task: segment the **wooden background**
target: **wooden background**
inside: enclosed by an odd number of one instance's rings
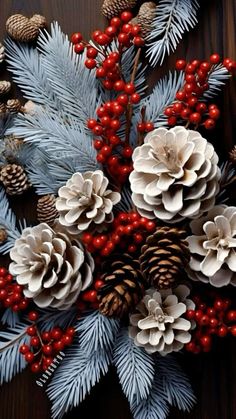
[[[198,404],[191,414],[184,414],[173,410],[170,415],[170,419],[236,419],[236,362],[235,358],[236,348],[236,342],[229,338],[222,341],[218,338],[218,344],[211,353],[198,356],[186,356],[182,359],[185,369],[192,381],[195,392],[198,398]],[[189,33],[185,35],[175,54],[166,61],[162,68],[150,71],[150,88],[157,79],[169,69],[173,69],[176,57],[190,59],[194,58],[207,59],[211,53],[216,52],[225,57],[229,56],[236,59],[236,35],[235,30],[236,4],[235,0],[202,0],[198,26]],[[29,16],[35,13],[40,13],[46,16],[48,21],[58,20],[63,30],[69,34],[79,29],[87,39],[92,30],[103,27],[105,23],[99,12],[102,0],[0,0],[0,41],[5,35],[5,22],[8,16],[15,13],[22,13]],[[27,371],[14,378],[12,382],[3,386],[0,391],[0,419],[50,419],[50,407],[44,390],[37,386],[33,375]],[[131,418],[128,405],[122,394],[115,374],[112,370],[92,392],[91,395],[81,407],[66,415],[65,419],[79,418],[84,419],[127,419]],[[236,86],[235,81],[231,80],[217,102],[222,108],[222,117],[217,126],[217,130],[208,135],[223,160],[233,145],[236,126]],[[35,219],[35,208],[31,203],[32,197],[28,195],[28,205],[25,205],[25,198],[11,201],[18,214],[23,214],[30,219]],[[0,78],[4,79],[5,75],[2,71]]]

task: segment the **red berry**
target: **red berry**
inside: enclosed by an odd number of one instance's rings
[[[108,90],[112,90],[113,88],[113,82],[109,80],[104,80],[103,83],[104,88]]]
[[[40,363],[36,362],[31,365],[31,370],[33,373],[37,373],[40,372],[41,368]]]
[[[184,60],[177,60],[175,66],[176,69],[179,70],[184,70],[186,66],[186,61]]]
[[[115,17],[111,19],[110,24],[111,26],[120,27],[121,23],[122,23],[119,17]]]
[[[51,355],[53,351],[53,349],[52,345],[48,344],[47,345],[43,345],[42,348],[42,352],[46,355]]]
[[[214,318],[210,318],[209,321],[209,323],[212,328],[216,328],[218,326],[218,322],[219,323],[217,319],[213,317]]]
[[[35,326],[31,326],[27,327],[26,331],[29,336],[35,336],[37,334],[37,330]]]
[[[52,364],[53,360],[53,358],[51,357],[45,357],[44,362],[44,363],[47,368]]]
[[[79,44],[75,44],[74,47],[74,52],[78,54],[82,53],[84,50],[84,45],[81,43],[77,43]]]
[[[189,320],[191,320],[195,318],[195,310],[190,310],[190,309],[186,311],[186,318]]]
[[[44,342],[49,342],[51,339],[51,333],[47,331],[43,332],[42,331],[41,337]]]
[[[123,149],[122,153],[123,157],[128,158],[130,158],[132,156],[133,152],[133,151],[132,147],[128,146],[127,146]]]
[[[67,327],[66,334],[66,335],[71,336],[73,337],[75,334],[75,328],[73,327],[69,327],[68,329]]]
[[[216,120],[220,117],[220,110],[217,108],[213,108],[215,109],[211,109],[209,112],[209,115],[211,119]]]
[[[99,45],[104,46],[110,43],[111,42],[111,38],[106,34],[104,33],[99,34],[96,38],[96,41]]]
[[[29,351],[25,353],[24,358],[25,356],[25,361],[29,363],[32,363],[34,359],[34,353]]]
[[[207,119],[204,123],[205,128],[211,130],[209,129],[213,129],[215,126],[215,122],[214,120],[209,118],[210,119]]]
[[[195,80],[195,75],[193,74],[186,74],[185,77],[186,82],[189,83],[194,83],[196,79]]]
[[[168,123],[170,126],[174,126],[177,122],[177,118],[174,116],[170,116],[168,119]]]
[[[195,107],[198,101],[197,97],[195,96],[190,97],[187,101],[188,105],[188,106],[193,107]]]
[[[128,248],[128,252],[133,253],[135,253],[137,249],[138,248],[134,245],[129,245]]]
[[[116,64],[115,60],[111,58],[107,58],[105,61],[104,59],[103,66],[105,69],[106,70],[113,69],[116,65]]]
[[[136,104],[138,104],[139,103],[141,99],[140,95],[136,92],[135,94],[134,92],[131,96],[131,103]]]
[[[164,110],[164,114],[169,117],[170,116],[174,115],[173,114],[173,107],[168,107]]]
[[[1,267],[0,270],[0,277],[5,277],[7,274],[7,269],[3,267]]]
[[[82,297],[83,301],[92,303],[97,301],[97,292],[94,290],[88,290],[90,291],[85,291],[82,295]]]
[[[66,345],[71,345],[73,341],[73,337],[69,335],[65,334],[62,338],[62,342],[64,343],[64,345],[68,346]]]
[[[228,334],[228,330],[226,326],[224,325],[220,326],[218,329],[218,333],[217,333],[219,337],[224,337]]]
[[[120,105],[118,101],[115,101],[112,108],[113,112],[114,115],[117,116],[121,116],[124,112],[125,111],[124,107]]]
[[[92,35],[92,39],[95,41],[97,41],[98,36],[102,34],[101,30],[97,30],[93,32]]]
[[[196,111],[202,114],[206,112],[207,110],[207,105],[205,103],[201,102],[197,104],[196,107]]]
[[[109,116],[103,116],[100,121],[102,126],[106,127],[110,125],[111,120]]]
[[[214,302],[214,307],[217,311],[221,311],[224,310],[224,304],[223,300],[219,299]]]
[[[207,335],[205,335],[201,337],[200,340],[201,346],[206,347],[207,347],[211,346],[212,342],[212,340],[211,336]]]
[[[102,148],[103,144],[104,144],[102,140],[96,139],[94,142],[94,147],[96,150],[100,150]]]
[[[195,320],[198,322],[201,320],[204,314],[202,310],[196,310],[195,313]]]
[[[77,33],[73,33],[71,37],[71,42],[74,44],[76,44],[80,42],[81,40],[82,42],[83,37],[81,33],[79,32],[75,32]]]
[[[97,281],[96,279],[94,286],[97,291],[104,285],[104,281],[103,281],[99,279]]]
[[[176,93],[176,99],[180,101],[184,101],[186,97],[186,96],[184,91],[180,91]]]
[[[88,233],[84,233],[82,237],[82,239],[83,243],[87,244],[91,243],[91,242],[93,238],[92,234]]]
[[[229,322],[233,322],[236,321],[236,310],[230,310],[227,314],[227,319]]]
[[[118,136],[114,134],[115,135],[113,135],[109,138],[110,144],[115,145],[121,144],[120,143],[121,141],[119,136]],[[118,158],[114,156],[116,160],[116,165],[118,162]],[[114,164],[114,160],[113,163],[111,164]]]
[[[186,109],[183,109],[180,115],[182,119],[189,119],[189,115],[190,117],[191,112],[189,108],[184,108]]]
[[[218,64],[220,62],[220,58],[219,54],[215,53],[211,55],[210,58],[210,62],[213,64]]]
[[[8,294],[6,290],[5,289],[1,289],[0,292],[0,300],[5,300]]]
[[[128,23],[127,23],[123,25],[121,29],[121,33],[122,32],[129,34],[131,31],[132,27],[133,26]]]
[[[216,315],[216,310],[214,308],[210,307],[208,308],[207,309],[207,315],[210,317],[215,317]]]
[[[146,132],[150,132],[154,130],[154,124],[151,122],[146,122],[145,125],[145,130]]]
[[[140,47],[144,46],[145,42],[143,38],[139,36],[135,36],[133,40],[133,42],[136,47]]]
[[[92,69],[96,67],[96,60],[92,58],[88,58],[87,60],[86,58],[85,65],[88,69]]]
[[[194,124],[199,124],[201,120],[201,114],[197,112],[192,113],[189,117],[189,121]]]
[[[97,121],[94,119],[89,119],[87,122],[87,127],[90,129],[96,128],[94,127],[97,125]]]
[[[148,220],[145,225],[145,229],[149,232],[151,232],[155,230],[156,226],[155,222],[154,221],[150,221]]]
[[[141,31],[141,27],[138,25],[133,25],[131,28],[131,32],[133,36],[137,36]]]
[[[189,352],[194,352],[196,347],[195,343],[192,341],[190,342],[185,345],[185,349]]]
[[[131,95],[135,92],[136,88],[135,90],[135,85],[131,82],[127,83],[125,86],[125,90],[124,88],[125,92],[129,95]]]
[[[128,103],[129,99],[127,94],[122,94],[117,97],[117,102],[121,105],[126,106]]]
[[[133,14],[129,11],[125,11],[121,13],[121,17],[120,15],[122,21],[127,23],[128,22],[133,18]]]
[[[194,90],[194,84],[192,83],[186,83],[184,87],[184,91],[187,93],[192,93]]]
[[[136,244],[138,244],[142,243],[144,239],[143,235],[139,233],[135,233],[133,237]]]
[[[202,62],[200,65],[200,69],[207,72],[211,69],[211,64],[208,62]]]
[[[125,82],[122,80],[117,80],[114,84],[114,90],[117,91],[123,91],[125,87]]]
[[[121,126],[121,122],[117,119],[113,119],[112,121],[111,119],[110,127],[115,131],[117,131],[120,127]]]
[[[29,352],[29,348],[30,349],[28,345],[24,344],[22,345],[21,345],[19,349],[20,353],[24,355],[28,352]]]
[[[186,69],[185,67],[185,72],[188,74],[194,73],[195,71],[195,66],[192,64],[187,64]]]
[[[59,340],[62,336],[62,331],[61,329],[57,327],[58,328],[54,328],[51,332],[51,338],[55,340]]]
[[[106,162],[106,158],[101,152],[97,155],[96,159],[99,163],[104,164]],[[91,253],[92,251],[93,250],[89,250],[88,246],[87,248]]]
[[[95,125],[95,127],[93,129],[93,133],[96,135],[102,135],[103,133],[103,127],[100,125]]]
[[[39,315],[36,311],[31,311],[30,313],[29,311],[28,318],[30,321],[36,321],[38,319]]]
[[[106,69],[105,71],[104,67],[99,67],[96,71],[96,77],[99,78],[104,78],[106,75]]]
[[[130,42],[130,39],[128,34],[121,32],[118,36],[118,42],[122,45],[128,46]]]
[[[203,315],[199,321],[199,323],[201,326],[205,326],[209,324],[209,320],[210,320],[208,316],[207,315]]]
[[[89,58],[96,58],[98,54],[98,51],[93,47],[89,47],[91,48],[88,48],[86,54],[88,59]]]
[[[58,341],[53,343],[53,349],[58,352],[59,352],[64,349],[65,345],[63,341],[62,340],[58,340]]]
[[[35,336],[33,336],[30,341],[31,346],[36,347],[38,347],[40,345],[40,341],[39,337]]]
[[[113,25],[114,26],[108,26],[105,30],[106,35],[108,35],[110,37],[114,37],[116,35],[117,31],[117,27]]]
[[[236,337],[236,325],[235,325],[231,327],[230,330],[231,334],[235,337]]]
[[[183,106],[180,102],[177,102],[173,104],[173,110],[175,114],[180,114],[181,110],[182,112]]]

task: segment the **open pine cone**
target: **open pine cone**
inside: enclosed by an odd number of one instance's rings
[[[135,7],[137,0],[104,0],[102,7],[102,14],[108,19],[110,19],[115,16],[119,15],[119,13],[127,9],[129,9]]]
[[[169,288],[177,284],[179,280],[183,280],[185,273],[184,269],[190,258],[190,254],[188,248],[188,244],[186,240],[186,231],[172,227],[159,227],[154,234],[148,237],[145,244],[142,248],[142,252],[140,258],[140,264],[142,273],[144,274],[150,286],[154,286],[158,289]]]
[[[20,195],[30,188],[31,186],[26,173],[23,167],[20,165],[13,163],[12,164],[8,164],[2,167],[0,174],[0,180],[3,184],[6,190],[7,194],[12,195]]]
[[[107,264],[104,264],[104,271],[106,272],[103,277],[105,284],[99,291],[98,295],[99,303],[100,301],[99,309],[103,315],[121,317],[126,314],[135,307],[142,297],[144,290],[144,280],[140,272],[139,262],[131,257],[127,254],[114,255]]]

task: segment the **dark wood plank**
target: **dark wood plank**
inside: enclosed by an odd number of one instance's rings
[[[182,364],[190,376],[199,401],[197,406],[191,414],[184,414],[174,410],[170,415],[170,419],[236,419],[236,404],[235,400],[236,388],[236,366],[235,359],[236,342],[231,339],[226,339],[217,343],[212,353],[206,355],[181,357]],[[178,47],[176,53],[166,60],[162,67],[150,71],[149,85],[150,89],[158,79],[170,69],[174,68],[175,59],[184,57],[188,59],[195,58],[206,59],[212,52],[218,52],[223,56],[231,56],[236,58],[236,46],[235,25],[236,7],[235,0],[202,0],[199,16],[199,25],[186,35]],[[29,15],[40,13],[46,16],[48,21],[58,20],[63,30],[69,34],[79,29],[87,37],[96,28],[103,27],[104,21],[99,12],[102,0],[0,0],[0,40],[5,36],[4,27],[7,17],[17,12]],[[50,419],[49,405],[44,389],[39,388],[35,381],[35,377],[27,371],[14,378],[12,382],[3,386],[0,393],[0,419]],[[111,371],[93,390],[90,397],[79,407],[64,417],[70,419],[79,417],[83,419],[93,418],[100,419],[131,419],[128,404],[122,394],[115,372]],[[216,130],[208,135],[213,142],[221,157],[224,158],[233,145],[236,126],[236,84],[232,79],[217,101],[222,110],[222,118]],[[18,214],[26,216],[30,220],[35,220],[35,205],[30,193],[23,198],[12,200],[12,205]],[[4,72],[0,76],[4,79]]]

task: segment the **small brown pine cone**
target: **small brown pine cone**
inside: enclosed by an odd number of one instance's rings
[[[152,27],[152,23],[155,16],[156,12],[157,5],[153,2],[146,2],[142,4],[140,8],[137,16],[138,24],[141,28],[142,35],[145,39],[148,36],[151,31]]]
[[[21,194],[28,189],[31,185],[28,179],[23,167],[14,163],[10,164],[8,164],[2,167],[0,177],[0,179],[4,186],[6,190],[6,193],[10,195],[19,195]]]
[[[230,161],[234,164],[236,164],[236,147],[235,145],[229,153],[229,155]]]
[[[104,0],[102,7],[102,14],[108,19],[110,19],[118,15],[123,11],[127,9],[131,9],[136,6],[137,0]]]
[[[4,95],[8,93],[10,91],[11,87],[11,82],[4,80],[2,81],[0,81],[0,95]]]
[[[40,223],[46,223],[49,225],[53,225],[55,221],[55,220],[58,216],[58,213],[55,206],[56,199],[54,195],[46,195],[41,197],[40,197],[37,204],[37,218]]]
[[[30,22],[34,24],[37,28],[41,29],[45,28],[47,23],[46,22],[46,18],[44,16],[37,14],[33,15],[30,19]]]
[[[30,19],[20,14],[16,14],[9,17],[6,23],[6,30],[9,36],[15,40],[21,42],[29,42],[33,41],[38,38],[39,32],[39,27],[37,27],[34,23],[30,21]]]
[[[7,102],[6,107],[8,112],[12,113],[13,114],[17,113],[21,110],[22,106],[21,102],[19,101],[21,100],[15,99],[9,99]]]
[[[0,117],[4,116],[7,112],[7,109],[5,103],[1,102],[0,103]]]
[[[177,285],[178,281],[183,280],[185,276],[185,267],[189,261],[190,255],[188,248],[188,244],[186,240],[187,233],[183,230],[172,227],[159,227],[153,235],[152,235],[147,238],[146,243],[141,250],[140,263],[141,271],[150,285],[154,286],[158,289],[162,289],[172,287],[173,285]]]
[[[104,264],[104,271],[105,273],[102,278],[105,284],[98,292],[98,299],[100,303],[99,309],[102,314],[109,317],[122,317],[133,309],[138,303],[143,296],[145,281],[140,271],[139,262],[127,254],[121,254],[117,255],[113,255],[112,258],[109,258],[109,262]]]
[[[4,229],[6,228],[0,227],[0,244],[4,243],[6,241],[8,234],[7,236],[7,231]]]
[[[0,63],[2,63],[4,61],[5,57],[5,49],[4,45],[0,42]]]

